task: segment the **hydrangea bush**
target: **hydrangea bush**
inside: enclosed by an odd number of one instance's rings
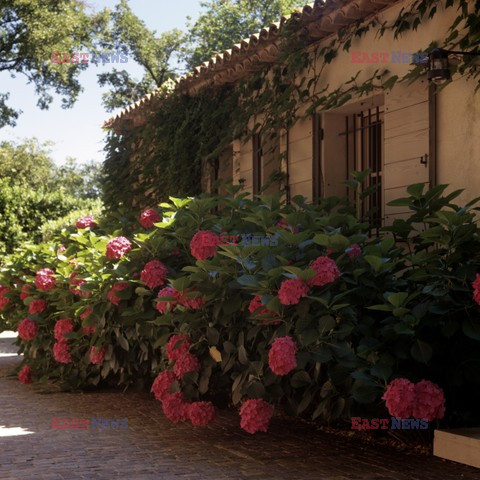
[[[106,228],[94,218],[79,219],[77,232],[62,231],[51,243],[28,245],[3,260],[0,282],[0,312],[3,328],[17,329],[19,351],[25,355],[18,374],[21,383],[56,384],[69,391],[100,385],[133,385],[150,389],[171,422],[189,421],[194,426],[202,426],[215,419],[216,408],[230,404],[238,408],[240,425],[249,433],[265,431],[275,410],[325,420],[348,419],[351,415],[415,416],[462,425],[478,419],[480,371],[480,255],[479,231],[472,204],[461,208],[451,203],[458,191],[445,196],[446,185],[425,192],[423,185],[411,185],[408,196],[393,203],[413,212],[409,219],[396,221],[379,236],[369,236],[369,224],[356,218],[355,209],[345,199],[327,198],[318,205],[308,205],[303,197],[295,197],[288,206],[277,196],[262,196],[254,200],[234,187],[228,197],[205,195],[195,199],[175,199],[138,215],[138,226]],[[277,236],[276,245],[243,246],[234,242],[220,242],[221,235],[231,238],[242,235]]]

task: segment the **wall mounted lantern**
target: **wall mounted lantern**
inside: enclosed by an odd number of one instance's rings
[[[429,53],[429,60],[428,64],[429,68],[427,78],[437,85],[441,85],[451,79],[451,75],[449,67],[449,61],[448,59],[449,55],[457,55],[476,56],[480,55],[480,52],[469,52],[453,51],[436,48]]]

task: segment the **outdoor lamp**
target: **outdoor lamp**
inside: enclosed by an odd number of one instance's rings
[[[469,52],[453,51],[436,48],[429,53],[429,72],[428,70],[427,78],[437,85],[440,85],[448,81],[451,77],[448,58],[450,54],[457,55],[480,55],[480,52]]]

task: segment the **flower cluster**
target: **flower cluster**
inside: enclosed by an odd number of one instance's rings
[[[214,420],[216,415],[215,408],[211,402],[199,401],[198,402],[194,402],[188,405],[187,414],[188,418],[191,422],[193,426],[204,426],[208,424]]]
[[[472,282],[472,286],[474,290],[473,293],[473,299],[474,299],[476,303],[480,305],[480,274],[476,274],[476,278],[474,282]]]
[[[83,331],[85,335],[94,335],[95,331],[95,329],[93,325],[83,325]],[[93,312],[93,308],[88,307],[81,315],[80,313],[80,318],[83,324],[86,320],[89,315]]]
[[[29,366],[25,366],[19,371],[18,376],[19,381],[23,384],[31,384],[33,381],[31,377],[32,373],[33,373],[31,367]]]
[[[175,375],[172,371],[168,370],[164,370],[158,374],[154,382],[153,383],[151,391],[153,392],[156,400],[163,401],[166,396],[170,394],[170,388],[172,384],[175,380]]]
[[[283,337],[279,337],[275,339],[269,352],[269,366],[276,375],[286,375],[297,367],[296,352],[297,354],[297,346],[290,335]]]
[[[91,364],[98,365],[103,363],[105,358],[105,355],[106,351],[104,347],[98,348],[94,346],[92,346],[89,353],[89,357]]]
[[[22,301],[30,297],[30,292],[32,288],[32,286],[27,284],[24,284],[21,289],[20,296],[20,298]]]
[[[188,352],[192,345],[190,338],[186,335],[173,335],[169,340],[166,349],[166,355],[169,361],[173,362],[177,360],[181,357]]]
[[[90,228],[94,228],[98,225],[97,224],[94,217],[92,215],[88,215],[77,219],[75,226],[80,229],[84,229],[90,227]]]
[[[188,404],[185,400],[184,396],[182,392],[177,392],[170,394],[166,395],[162,401],[162,409],[164,414],[171,422],[175,424],[181,421],[186,421],[188,418]]]
[[[19,324],[17,328],[18,335],[21,339],[26,340],[31,340],[35,338],[38,332],[38,327],[35,321],[28,318],[24,318]]]
[[[401,418],[409,418],[413,417],[430,421],[443,418],[445,411],[445,399],[443,391],[438,385],[427,380],[423,380],[415,384],[404,378],[399,378],[394,380],[388,385],[382,398],[385,402],[390,415]]]
[[[140,277],[141,281],[145,283],[150,289],[153,289],[164,284],[166,279],[167,272],[168,270],[162,262],[158,260],[152,260],[145,265]]]
[[[173,370],[175,375],[178,379],[182,379],[185,374],[191,372],[196,372],[201,370],[201,366],[199,361],[197,357],[190,353],[185,353],[176,360],[174,366]]]
[[[278,292],[279,299],[281,304],[286,305],[295,305],[299,303],[300,299],[306,297],[308,293],[308,286],[299,278],[292,279],[288,279],[283,281]]]
[[[116,292],[118,292],[126,289],[130,287],[128,282],[116,282],[113,286],[109,291],[107,295],[108,300],[113,304],[118,306],[121,300],[120,298],[116,296]]]
[[[171,311],[178,302],[177,296],[177,292],[172,286],[167,286],[159,291],[157,295],[158,298],[167,297],[176,297],[172,300],[162,301],[156,301],[155,308],[162,314],[166,313]]]
[[[56,340],[61,341],[68,340],[65,338],[65,334],[73,332],[74,328],[74,324],[72,320],[70,319],[61,319],[56,322],[56,323],[54,327],[54,336]]]
[[[199,230],[193,237],[190,242],[190,249],[192,256],[198,260],[205,260],[209,258],[215,257],[217,253],[217,247],[219,243],[219,239],[216,234],[208,230]]]
[[[159,213],[152,209],[147,209],[141,213],[140,219],[140,223],[144,228],[149,229],[154,227],[154,224],[162,221],[162,217]]]
[[[7,306],[10,301],[10,298],[3,296],[11,290],[7,287],[0,285],[0,310],[4,309]]]
[[[316,275],[307,281],[308,285],[313,286],[323,286],[333,282],[339,278],[340,272],[335,261],[327,256],[321,256],[317,258],[310,264],[309,268],[314,270]]]
[[[346,249],[346,253],[347,253],[349,257],[353,259],[361,255],[362,251],[361,247],[357,244],[352,244]]]
[[[48,268],[44,268],[37,272],[35,279],[35,287],[40,290],[47,291],[53,289],[55,286],[56,281],[54,275],[54,271]]]
[[[78,288],[85,284],[86,282],[83,278],[78,278],[77,279],[78,275],[75,271],[70,275],[69,279],[71,284],[70,290],[73,294],[78,296],[87,298],[91,296],[91,292]]]
[[[259,431],[266,432],[268,428],[273,412],[273,406],[261,399],[250,399],[244,402],[240,410],[240,415],[241,419],[240,423],[240,427],[249,433],[253,434]]]
[[[72,362],[72,357],[68,346],[68,342],[66,340],[62,340],[55,343],[53,349],[54,359],[59,363],[68,364]]]
[[[31,315],[35,314],[39,314],[45,311],[48,307],[47,303],[45,300],[39,299],[35,299],[30,302],[29,307],[29,312]]]
[[[171,300],[157,301],[155,307],[161,314],[172,311],[177,304],[193,310],[197,310],[203,307],[205,303],[205,299],[192,290],[184,291],[179,292],[171,286],[167,286],[159,291],[157,296],[158,298],[169,297],[174,297]]]
[[[127,253],[132,249],[132,245],[128,239],[122,236],[113,238],[109,241],[106,247],[106,257],[110,259],[119,259],[123,257]]]

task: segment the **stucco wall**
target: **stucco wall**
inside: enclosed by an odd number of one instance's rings
[[[452,188],[466,188],[460,200],[465,201],[480,194],[480,92],[474,95],[474,82],[468,82],[463,79],[456,80],[437,93],[436,168],[436,183],[449,183]],[[324,66],[319,90],[328,84],[330,92],[339,87],[360,71],[357,82],[361,83],[377,70],[388,69],[392,74],[401,77],[407,73],[411,67],[409,63],[396,62],[392,64],[392,52],[400,51],[406,53],[425,51],[432,41],[440,42],[448,36],[447,30],[457,15],[454,7],[444,11],[440,10],[431,20],[424,21],[416,31],[408,30],[398,39],[388,32],[381,38],[376,38],[377,31],[373,30],[353,41],[349,52],[341,50],[331,64]],[[309,119],[299,120],[289,133],[289,181],[292,195],[302,194],[312,199],[312,123]],[[335,151],[335,146],[327,140],[324,144],[323,176],[325,194],[337,194],[343,191],[340,164],[329,164],[329,149]],[[241,177],[246,178],[246,189],[251,191],[251,174],[252,162],[251,143],[247,142],[240,147],[237,179]],[[375,52],[388,52],[387,63],[362,63],[352,62],[354,52],[364,52],[370,55]],[[390,21],[396,18],[402,7],[407,7],[407,2],[402,2],[378,14],[378,22]],[[390,95],[397,95],[400,100],[406,88],[402,85],[393,89]],[[371,100],[364,97],[362,101],[367,109]],[[406,138],[403,149],[408,150],[411,146]],[[424,180],[412,178],[412,182]],[[334,115],[336,111],[331,111],[328,115]],[[411,118],[406,118],[406,122],[411,122]],[[331,40],[327,39],[320,46]],[[412,143],[416,139],[412,135]],[[351,103],[358,102],[355,98]]]

